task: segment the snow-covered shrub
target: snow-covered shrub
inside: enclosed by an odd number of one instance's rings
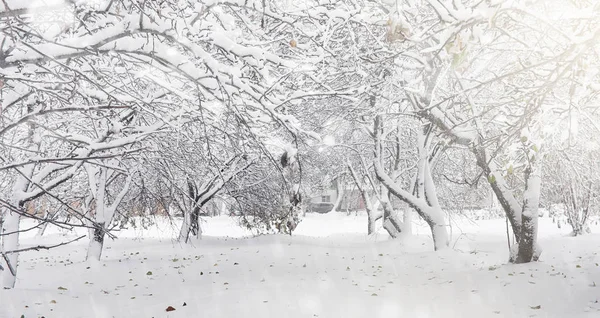
[[[299,223],[302,212],[302,198],[299,192],[292,188],[282,173],[274,172],[271,163],[264,163],[252,167],[246,171],[237,179],[228,186],[226,192],[229,197],[229,210],[233,214],[239,216],[240,225],[249,229],[258,234],[275,233],[291,234]]]

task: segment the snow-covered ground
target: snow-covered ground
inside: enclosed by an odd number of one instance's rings
[[[558,229],[551,219],[542,218],[539,231],[540,243],[544,249],[540,262],[523,265],[506,265],[508,256],[505,219],[479,221],[455,220],[452,230],[452,251],[434,253],[427,229],[417,224],[414,237],[393,241],[383,232],[373,237],[366,237],[366,215],[335,213],[326,215],[308,214],[293,236],[274,235],[253,237],[228,217],[207,218],[203,225],[205,236],[187,247],[172,240],[178,226],[158,219],[155,227],[141,231],[128,230],[118,233],[119,239],[107,241],[100,265],[85,262],[86,239],[49,251],[22,253],[16,290],[0,290],[0,317],[181,317],[474,317],[600,317],[600,256],[600,235],[594,234],[574,238],[568,236],[568,226]],[[56,243],[76,237],[74,233],[66,235],[51,227],[43,238],[36,238],[31,234],[24,234],[23,246]],[[600,234],[600,228],[593,226],[592,231]],[[176,310],[167,312],[169,305]]]

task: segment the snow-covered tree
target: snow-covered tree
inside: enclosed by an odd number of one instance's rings
[[[53,195],[49,192],[75,175],[85,161],[109,149],[116,149],[139,142],[152,134],[176,127],[191,113],[208,114],[224,107],[248,125],[280,125],[293,135],[308,134],[293,117],[282,112],[282,108],[308,97],[341,94],[322,85],[296,62],[308,57],[300,41],[294,39],[297,28],[309,22],[310,15],[303,11],[288,15],[273,1],[198,2],[194,1],[91,1],[39,2],[3,1],[1,10],[2,36],[0,59],[2,90],[2,123],[0,135],[6,148],[3,171],[10,171],[12,193],[7,196],[2,213],[2,250],[6,267],[12,270],[2,272],[2,287],[14,287],[17,263],[19,218],[26,203],[45,195]],[[99,118],[104,118],[96,136],[85,135]],[[40,140],[28,141],[27,134],[28,126]],[[289,86],[290,82],[304,84],[299,87]]]

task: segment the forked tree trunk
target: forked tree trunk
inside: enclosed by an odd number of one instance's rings
[[[188,197],[193,203],[192,211],[184,214],[184,217],[178,238],[180,242],[188,242],[191,233],[201,236],[201,228],[199,222],[200,220],[199,215],[202,207],[212,199],[230,180],[253,164],[253,161],[247,159],[245,155],[236,155],[227,161],[225,165],[221,168],[220,174],[215,175],[198,187],[189,177],[187,181],[188,191]]]
[[[524,200],[522,205],[516,200],[506,182],[502,173],[493,160],[488,159],[485,148],[478,146],[475,150],[478,165],[483,169],[489,183],[505,213],[510,223],[516,242],[511,249],[510,254],[509,262],[514,263],[525,263],[538,260],[541,251],[537,245],[537,235],[538,213],[541,181],[539,173],[539,168],[535,166],[539,163],[531,162],[525,173],[525,180],[526,184],[524,192]],[[540,154],[535,155],[540,158]]]
[[[131,182],[132,175],[127,176],[125,183],[111,203],[108,202],[107,189],[109,185],[109,180],[115,171],[105,167],[91,166],[85,166],[88,176],[88,180],[95,203],[95,212],[93,215],[93,222],[90,222],[90,240],[87,253],[87,260],[92,261],[100,261],[107,230],[113,220],[118,207],[129,190]]]
[[[367,231],[368,235],[376,234],[376,222],[384,216],[377,211],[369,194],[366,186],[361,179],[350,163],[348,163],[348,168],[353,179],[364,202],[367,215]]]
[[[441,250],[449,247],[449,241],[444,214],[439,204],[435,187],[429,165],[429,157],[428,152],[431,133],[431,125],[425,125],[418,138],[418,146],[419,160],[417,165],[416,196],[412,193],[404,190],[386,172],[381,161],[382,155],[382,140],[383,128],[381,114],[375,117],[374,132],[375,149],[374,154],[374,164],[376,175],[383,185],[387,187],[390,192],[401,200],[405,202],[417,212],[427,223],[430,227],[434,244],[435,250]]]
[[[367,211],[368,217],[368,229],[367,233],[368,235],[372,235],[376,233],[377,232],[376,223],[382,217],[381,215],[377,215],[373,212],[375,211]]]
[[[370,235],[375,234],[377,230],[376,227],[376,222],[380,219],[381,219],[383,215],[376,210],[375,210],[371,199],[369,195],[366,191],[361,191],[361,194],[365,202],[365,206],[368,220],[368,226],[367,230],[368,235]]]
[[[199,220],[200,220],[199,215],[201,210],[201,206],[195,206],[192,210],[184,214],[184,220],[180,232],[179,237],[179,241],[187,243],[190,237],[195,236],[197,238],[201,237],[202,232]]]
[[[447,134],[453,137],[453,142],[466,146],[474,153],[478,165],[483,171],[492,189],[504,211],[509,221],[517,243],[511,249],[509,262],[529,262],[538,258],[540,251],[536,246],[537,228],[537,211],[539,204],[539,193],[526,195],[527,200],[523,207],[515,198],[511,190],[507,185],[501,170],[492,158],[490,158],[484,145],[485,135],[484,129],[479,120],[480,113],[477,109],[476,104],[467,96],[473,115],[473,126],[459,128],[454,120],[445,113],[438,109],[427,109],[428,99],[421,101],[417,107],[421,110],[421,114]],[[526,180],[527,188],[535,187],[539,188],[539,176],[531,180]],[[544,158],[539,154],[535,154],[537,159]],[[524,246],[520,246],[522,239]]]

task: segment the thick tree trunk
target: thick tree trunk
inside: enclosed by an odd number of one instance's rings
[[[199,220],[200,208],[196,207],[192,210],[191,215],[190,230],[189,234],[196,236],[198,235],[199,231]]]
[[[368,235],[371,235],[376,233],[376,222],[380,219],[382,218],[382,214],[378,213],[378,211],[374,210],[373,207],[369,199],[369,203],[368,207],[366,202],[365,201],[367,215],[368,219],[368,232],[367,230]]]
[[[91,235],[89,244],[87,252],[87,261],[100,261],[103,248],[104,240],[106,231],[104,222],[100,223],[97,223],[90,229]]]
[[[509,262],[514,263],[525,263],[538,260],[539,252],[536,245],[540,188],[541,181],[538,170],[530,166],[526,172],[526,187],[524,193],[524,200],[522,208],[514,197],[504,178],[497,168],[495,163],[487,158],[486,152],[484,148],[480,146],[475,149],[475,153],[478,165],[482,168],[487,177],[489,183],[505,213],[510,223],[517,243],[511,248]]]
[[[367,230],[368,235],[371,235],[376,233],[376,224],[377,220],[381,219],[383,215],[377,211],[374,207],[373,203],[369,195],[365,189],[361,189],[361,193],[364,201],[368,219],[368,232]]]
[[[440,224],[430,223],[429,225],[432,233],[434,245],[434,248],[436,251],[445,249],[449,247],[449,239],[447,230],[445,224]]]
[[[101,258],[104,240],[107,230],[112,222],[117,209],[119,205],[128,191],[132,180],[132,175],[128,175],[123,186],[116,196],[111,204],[108,203],[107,192],[108,183],[115,170],[106,167],[86,166],[91,192],[95,201],[95,211],[93,215],[94,222],[90,226],[90,241],[87,253],[87,259],[91,261],[99,261]],[[88,207],[90,202],[85,202]]]
[[[539,204],[541,179],[538,170],[533,167],[529,167],[525,174],[526,174],[526,188],[524,194],[524,200],[522,216],[521,238],[518,242],[518,254],[515,260],[516,263],[525,263],[537,260],[539,256],[536,252],[536,244],[538,224],[538,210]]]
[[[384,218],[383,227],[392,238],[397,238],[399,237],[401,233],[397,228],[392,222],[390,219],[385,219]]]
[[[192,210],[185,214],[181,229],[179,235],[179,241],[187,243],[189,240],[190,236],[194,235],[199,238],[201,234],[201,228],[199,222],[199,215],[201,208],[199,207],[194,207]]]
[[[376,231],[376,220],[370,215],[372,215],[372,211],[368,212],[368,227],[367,231],[368,235],[371,235],[375,233]]]
[[[185,213],[184,214],[182,225],[180,231],[178,241],[187,243],[190,231],[191,231],[191,226],[192,220],[191,215],[191,211],[189,211]]]
[[[422,163],[418,164],[422,167],[422,175],[418,176],[419,180],[418,184],[422,182],[422,185],[417,189],[417,193],[421,193],[425,199],[427,203],[431,208],[426,214],[424,218],[430,226],[435,250],[441,250],[449,247],[449,237],[447,231],[444,213],[439,203],[437,195],[437,191],[434,183],[430,165],[428,150],[429,148],[429,125],[426,125],[421,136],[425,140],[420,142],[420,150]]]

